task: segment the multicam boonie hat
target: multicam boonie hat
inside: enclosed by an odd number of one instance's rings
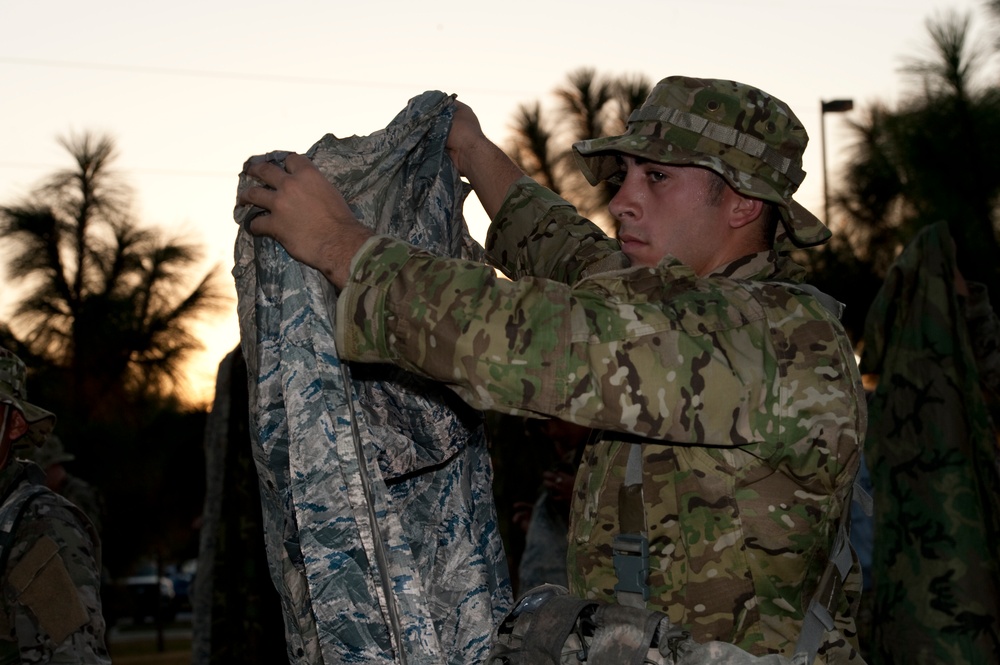
[[[622,153],[666,164],[702,166],[720,174],[737,192],[777,204],[785,231],[796,246],[805,247],[823,243],[832,235],[824,224],[791,198],[805,177],[801,158],[809,139],[805,129],[786,104],[756,88],[734,81],[673,76],[660,81],[640,108],[631,114],[625,135],[581,141],[574,145],[577,161],[591,184],[613,178],[620,170],[614,155]]]
[[[44,442],[54,428],[56,416],[50,412],[34,405],[26,401],[26,368],[22,360],[10,351],[4,348],[0,348],[0,404],[9,404],[21,412],[30,427],[24,438],[34,445],[38,445]]]

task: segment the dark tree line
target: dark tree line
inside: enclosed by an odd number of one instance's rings
[[[605,209],[613,193],[607,185],[591,187],[576,165],[573,157],[572,144],[583,139],[622,134],[632,111],[641,105],[652,89],[652,83],[643,76],[635,75],[618,78],[599,75],[594,69],[585,68],[569,73],[567,83],[554,91],[556,105],[546,112],[539,101],[521,104],[512,123],[513,134],[505,150],[525,173],[573,203],[581,213],[609,230],[613,222]]]

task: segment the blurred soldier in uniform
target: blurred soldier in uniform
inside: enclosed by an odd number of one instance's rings
[[[590,430],[558,419],[526,419],[524,443],[549,453],[550,463],[541,475],[541,488],[534,503],[521,508],[527,515],[523,527],[526,531],[524,551],[519,563],[518,576],[518,593],[543,584],[567,585],[567,536],[574,478]]]
[[[250,445],[247,367],[241,349],[239,345],[219,363],[215,397],[205,428],[206,488],[199,547],[198,564],[192,599],[192,665],[288,665],[280,598],[269,575],[263,539],[264,527],[259,486]]]
[[[850,550],[842,537],[866,419],[861,382],[851,345],[839,321],[838,303],[808,286],[789,252],[828,240],[827,227],[792,199],[805,174],[801,167],[807,132],[785,103],[754,87],[732,81],[674,76],[659,82],[621,136],[594,139],[574,145],[577,162],[593,185],[607,180],[618,189],[608,208],[619,226],[611,239],[564,200],[528,178],[484,135],[472,110],[460,105],[446,147],[493,221],[485,244],[490,262],[512,279],[498,279],[492,266],[437,257],[388,236],[375,236],[359,223],[339,191],[303,156],[289,155],[282,166],[258,162],[248,172],[266,186],[245,189],[239,200],[271,211],[253,220],[250,231],[277,239],[293,257],[320,270],[338,289],[336,347],[342,358],[359,362],[388,362],[446,383],[477,409],[559,418],[601,432],[584,452],[575,482],[569,540],[569,587],[578,596],[662,611],[701,642],[726,641],[754,654],[793,654],[818,621],[819,662],[859,661],[851,595],[841,592],[841,574],[857,589]]]
[[[0,350],[0,529],[0,663],[111,663],[105,641],[105,627],[100,598],[100,541],[88,519],[80,509],[46,487],[44,473],[34,463],[14,458],[14,445],[38,446],[50,435],[55,422],[55,415],[26,401],[26,367],[18,357],[6,349]]]
[[[66,450],[59,435],[51,434],[41,446],[29,451],[25,454],[26,459],[33,461],[45,472],[47,487],[67,499],[82,510],[89,518],[97,534],[101,536],[105,509],[104,500],[100,490],[82,479],[72,474],[66,469],[65,464],[76,459],[74,455]]]
[[[956,246],[947,222],[923,226],[894,262],[868,313],[860,367],[879,381],[871,399],[866,454],[875,496],[871,558],[873,623],[870,662],[877,665],[897,663],[948,663],[952,665],[1000,662],[1000,476],[997,469],[997,431],[989,404],[1000,392],[1000,322],[991,306],[986,284],[965,280],[959,268],[963,255]]]

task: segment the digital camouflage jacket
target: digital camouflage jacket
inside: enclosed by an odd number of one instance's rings
[[[44,473],[33,463],[14,459],[0,474],[0,496],[3,500],[0,510],[0,569],[2,573],[0,594],[0,664],[110,664],[105,638],[105,627],[100,598],[100,543],[85,514],[65,499],[46,488]]]
[[[295,261],[273,239],[252,237],[242,229],[236,241],[236,276],[242,348],[247,364],[252,447],[260,482],[266,545],[272,578],[282,600],[289,659],[293,664],[385,663],[470,665],[486,658],[492,629],[513,604],[492,495],[492,470],[481,416],[440,385],[390,366],[347,366],[334,347],[335,288],[318,272]],[[467,190],[444,151],[455,102],[441,92],[428,92],[414,99],[385,129],[365,137],[323,137],[306,154],[327,178],[336,183],[360,220],[378,232],[404,239],[443,256],[479,257],[483,249],[468,236],[461,209]],[[243,226],[256,213],[252,208],[237,206],[234,218]],[[286,153],[271,153],[254,158],[281,161]],[[239,187],[249,186],[245,172]]]
[[[650,605],[691,631],[697,641],[726,640],[756,654],[793,651],[805,610],[823,569],[859,463],[859,443],[866,417],[860,379],[849,341],[834,314],[798,286],[803,270],[775,251],[748,256],[701,278],[669,256],[655,268],[629,268],[616,243],[551,192],[524,177],[511,189],[488,235],[487,250],[491,261],[514,281],[501,280],[490,267],[465,261],[443,261],[386,236],[369,240],[354,259],[351,278],[338,302],[337,346],[344,358],[392,363],[449,384],[472,406],[515,414],[552,416],[604,431],[601,441],[587,448],[577,477],[569,546],[570,587],[577,595],[614,601],[611,541],[619,529],[617,500],[630,444],[642,445],[644,495],[650,547]],[[835,630],[827,633],[819,658],[854,659],[854,625],[844,598]]]

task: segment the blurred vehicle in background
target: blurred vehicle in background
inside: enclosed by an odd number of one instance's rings
[[[135,623],[140,624],[150,619],[168,622],[173,620],[177,612],[176,594],[173,580],[165,574],[159,574],[156,563],[151,561],[144,561],[136,566],[133,574],[125,578],[123,582],[125,600],[127,607],[126,612],[133,617]]]
[[[189,559],[178,565],[172,565],[165,567],[165,573],[172,583],[174,592],[174,606],[177,612],[189,612],[192,608],[190,595],[192,591],[197,570],[197,559]]]

